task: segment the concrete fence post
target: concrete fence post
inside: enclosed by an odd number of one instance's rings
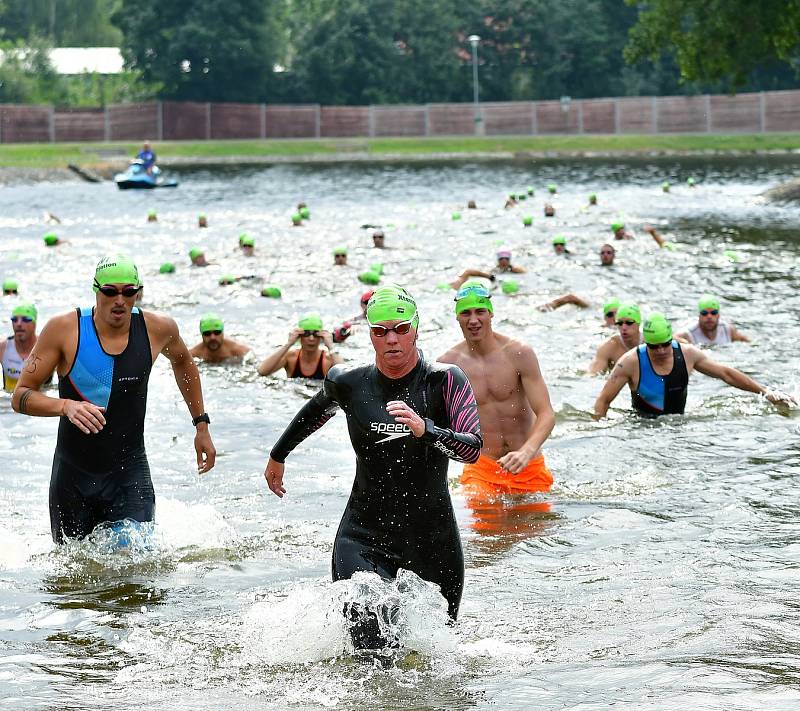
[[[163,102],[159,101],[157,104],[157,113],[156,117],[157,125],[157,138],[160,142],[164,140],[164,131],[163,108]]]
[[[431,135],[430,128],[430,110],[429,112],[430,105],[426,104],[424,107],[424,134],[427,138]]]
[[[315,106],[315,136],[318,140],[321,136],[321,107],[318,103]]]
[[[206,110],[205,133],[205,139],[210,141],[212,133],[212,126],[211,124],[212,120],[211,103],[206,101]]]
[[[577,102],[578,126],[578,133],[583,135],[584,131],[584,127],[583,100]]]
[[[706,94],[705,99],[706,123],[706,132],[710,133],[712,129],[712,117],[711,96]]]
[[[259,134],[261,139],[266,139],[266,104],[262,103],[260,106],[260,129]]]
[[[375,134],[375,108],[373,105],[369,105],[368,110],[368,132],[370,138],[374,138]]]
[[[538,135],[538,125],[537,106],[536,102],[531,102],[531,131],[533,136]]]
[[[759,120],[760,132],[763,133],[766,131],[766,99],[765,94],[763,91],[759,93]]]
[[[110,142],[111,130],[110,117],[109,112],[108,105],[103,106],[104,128],[104,142]]]
[[[615,99],[613,104],[614,108],[614,134],[620,134],[620,103],[618,99]]]
[[[659,130],[659,118],[658,114],[659,110],[659,104],[656,96],[653,96],[651,104],[652,120],[652,133],[658,134]]]
[[[55,131],[55,108],[51,105],[49,108],[49,142],[54,143],[56,138]]]

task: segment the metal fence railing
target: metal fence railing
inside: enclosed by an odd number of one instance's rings
[[[111,105],[104,108],[76,108],[65,109],[36,105],[0,105],[0,143],[143,140],[199,140],[218,139],[463,136],[621,134],[800,132],[800,91],[776,91],[725,96],[719,95],[609,98],[577,100],[481,103],[478,122],[473,103],[410,105],[341,106],[168,102]]]

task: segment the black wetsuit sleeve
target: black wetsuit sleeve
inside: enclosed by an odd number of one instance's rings
[[[439,427],[429,418],[425,419],[426,429],[422,437],[423,441],[445,453],[449,458],[462,462],[472,463],[478,460],[483,443],[481,435],[477,405],[471,385],[461,369],[454,367],[448,370],[444,387],[444,404],[449,427]]]
[[[277,462],[284,463],[286,458],[298,445],[335,415],[338,408],[338,404],[333,394],[334,390],[330,381],[326,380],[318,393],[300,409],[272,449],[270,457]]]

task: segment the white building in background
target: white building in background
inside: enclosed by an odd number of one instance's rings
[[[83,48],[62,47],[49,50],[49,59],[56,72],[60,74],[71,75],[88,73],[109,74],[120,74],[123,70],[123,59],[119,48],[113,47],[99,47]]]

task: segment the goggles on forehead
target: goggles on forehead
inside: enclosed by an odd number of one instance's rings
[[[491,294],[485,286],[478,284],[473,284],[461,288],[457,292],[454,300],[458,301],[469,296],[473,296],[481,298],[491,298]]]

